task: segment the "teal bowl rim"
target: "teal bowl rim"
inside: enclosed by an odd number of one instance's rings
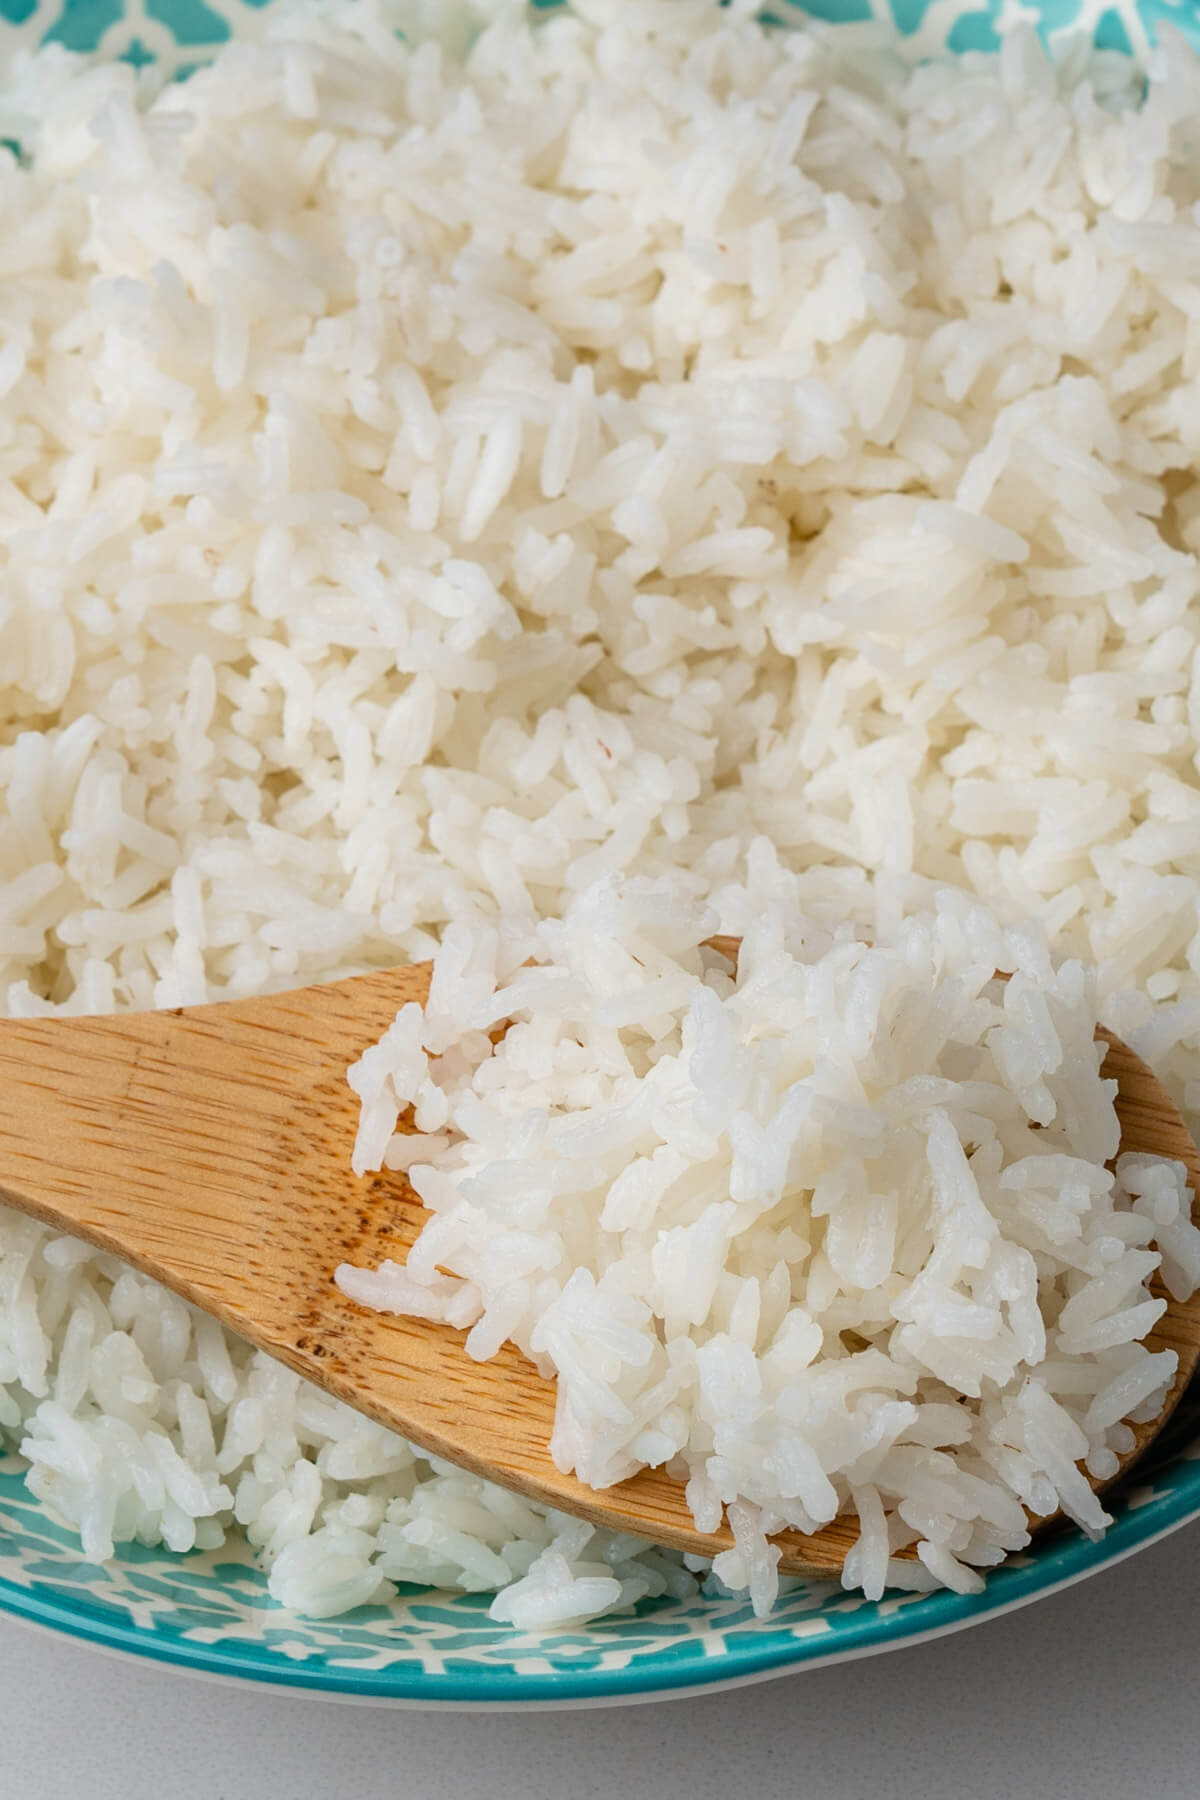
[[[293,1662],[282,1647],[242,1640],[203,1644],[139,1625],[114,1608],[0,1578],[0,1610],[94,1646],[198,1674],[334,1698],[487,1709],[493,1706],[599,1704],[672,1697],[764,1679],[793,1670],[876,1653],[959,1630],[1047,1596],[1133,1554],[1200,1517],[1200,1444],[1194,1444],[1162,1471],[1158,1492],[1139,1483],[1128,1491],[1122,1508],[1103,1539],[1092,1541],[1072,1528],[1055,1533],[1041,1545],[992,1573],[982,1594],[965,1596],[942,1590],[921,1596],[887,1596],[879,1606],[859,1602],[857,1610],[839,1614],[833,1631],[744,1619],[722,1635],[721,1654],[708,1652],[699,1638],[687,1659],[633,1660],[628,1667],[529,1672],[468,1659],[434,1672],[415,1659],[368,1671],[330,1657]],[[286,1635],[288,1615],[281,1610],[280,1629]]]

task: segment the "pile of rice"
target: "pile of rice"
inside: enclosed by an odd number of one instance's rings
[[[1173,39],[1142,76],[1122,57],[1081,52],[1057,69],[1017,30],[999,55],[910,67],[882,26],[771,33],[707,0],[591,0],[535,24],[509,4],[451,22],[465,62],[366,0],[344,7],[267,9],[262,35],[151,102],[128,67],[89,68],[54,48],[17,64],[0,92],[0,135],[25,149],[0,165],[0,992],[11,1014],[163,1006],[252,993],[431,954],[448,930],[504,932],[491,980],[522,936],[645,879],[679,909],[668,950],[681,969],[627,1075],[629,1020],[611,1024],[609,1081],[649,1081],[655,1046],[679,1060],[691,1017],[728,1033],[742,1005],[697,959],[695,930],[779,921],[746,965],[787,952],[790,981],[851,980],[863,953],[812,935],[848,920],[894,956],[944,887],[984,896],[1003,924],[1034,920],[1056,956],[1094,965],[1100,1011],[1200,1113],[1200,482],[1200,69]],[[132,1537],[184,1550],[243,1527],[287,1603],[329,1615],[410,1579],[487,1590],[517,1623],[578,1617],[693,1584],[678,1558],[543,1513],[410,1451],[103,1257],[13,1216],[0,1224],[0,1424],[28,1460],[33,1490],[79,1528],[89,1557]],[[928,1578],[961,1580],[1018,1528],[999,1502],[988,1530],[922,1522]],[[1092,1200],[1137,1291],[1146,1209],[1171,1205],[1132,1178]],[[1102,1470],[1118,1443],[1094,1384],[1064,1408]],[[1003,1115],[1000,1242],[1033,1229],[1003,1177],[1024,1128]],[[748,1528],[724,1578],[771,1586],[759,1539]],[[1082,1070],[1086,992],[1071,991],[1055,1024]],[[824,1271],[815,1235],[808,1264],[776,1245],[800,1307]],[[747,1341],[751,1304],[715,1297],[712,1334]],[[858,1579],[878,1582],[882,1540],[871,1500]],[[829,1271],[849,1283],[868,1247],[850,1230]],[[727,1154],[663,1135],[664,1149],[708,1169]],[[847,1082],[868,1056],[847,1011]],[[496,1313],[484,1281],[485,1335],[525,1327]],[[988,1087],[1030,1102],[997,1061]],[[822,1509],[809,1476],[788,1503]]]
[[[714,1558],[714,1574],[768,1613],[777,1595],[778,1530],[815,1531],[849,1509],[862,1523],[842,1579],[872,1597],[931,1578],[964,1593],[983,1588],[979,1571],[1029,1543],[1028,1516],[1064,1512],[1093,1535],[1111,1522],[1084,1474],[1108,1480],[1135,1441],[1127,1423],[1157,1416],[1179,1359],[1140,1343],[1167,1305],[1146,1287],[1157,1268],[1181,1300],[1200,1282],[1200,1245],[1183,1164],[1120,1150],[1115,1081],[1103,1080],[1092,987],[1078,962],[1055,969],[1035,934],[998,928],[985,910],[951,891],[880,945],[806,926],[777,905],[749,924],[735,966],[704,948],[717,920],[667,882],[599,883],[521,946],[519,932],[450,926],[436,958],[427,1008],[409,1004],[350,1074],[362,1101],[355,1168],[403,1167],[431,1215],[404,1264],[336,1273],[345,1294],[376,1309],[468,1326],[466,1354],[484,1361],[512,1339],[558,1384],[551,1451],[558,1466],[603,1489],[651,1464],[677,1473],[701,1531],[731,1522],[737,1545]],[[587,1610],[567,1570],[537,1567],[505,1600],[548,1603],[555,1618]],[[914,1543],[921,1568],[894,1555]]]

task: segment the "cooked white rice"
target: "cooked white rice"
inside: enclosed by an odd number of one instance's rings
[[[881,26],[771,34],[705,0],[594,0],[535,27],[500,5],[463,65],[366,0],[337,10],[267,10],[261,44],[228,46],[213,69],[146,105],[129,68],[87,68],[55,48],[18,64],[0,92],[0,130],[28,153],[0,159],[0,990],[10,1013],[178,1005],[429,955],[448,926],[556,917],[605,876],[666,878],[737,933],[772,906],[866,926],[883,945],[946,884],[984,896],[1003,920],[1036,919],[1057,953],[1095,965],[1102,1012],[1200,1112],[1200,701],[1197,696],[1200,72],[1166,30],[1146,88],[1123,58],[1079,55],[1056,71],[1022,31],[997,56],[908,68]],[[30,1482],[102,1557],[117,1540],[214,1543],[236,1523],[260,1546],[278,1597],[329,1614],[409,1578],[504,1591],[496,1606],[521,1623],[586,1616],[688,1578],[675,1558],[594,1537],[412,1454],[101,1257],[11,1218],[0,1229],[0,1420],[30,1460]],[[861,1577],[879,1584],[879,1508],[859,1490],[872,1547]],[[956,1549],[927,1536],[929,1580],[955,1578]]]
[[[1035,931],[999,929],[981,906],[952,891],[876,945],[812,927],[777,903],[748,925],[735,968],[704,947],[718,920],[668,881],[596,884],[533,935],[451,925],[436,956],[428,1006],[410,1005],[349,1074],[362,1101],[355,1167],[402,1166],[431,1214],[405,1264],[337,1271],[345,1294],[376,1309],[470,1327],[465,1353],[484,1361],[511,1339],[557,1382],[553,1459],[598,1489],[655,1465],[678,1474],[700,1530],[735,1520],[737,1547],[715,1557],[715,1573],[768,1612],[777,1594],[775,1531],[815,1531],[851,1509],[863,1523],[842,1579],[874,1598],[914,1577],[894,1553],[912,1544],[927,1573],[962,1592],[983,1587],[979,1571],[1029,1543],[1028,1516],[1064,1512],[1093,1535],[1112,1522],[1085,1477],[1110,1478],[1131,1441],[1127,1421],[1156,1417],[1179,1360],[1140,1342],[1167,1306],[1147,1288],[1161,1262],[1170,1291],[1186,1299],[1200,1280],[1200,1245],[1184,1164],[1120,1150],[1115,1081],[1101,1079],[1093,988],[1078,962],[1055,970]]]

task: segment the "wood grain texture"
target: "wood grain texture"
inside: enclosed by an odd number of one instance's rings
[[[427,997],[430,968],[421,964],[252,1000],[166,1012],[0,1023],[0,1199],[134,1263],[312,1381],[427,1449],[543,1503],[677,1547],[710,1555],[732,1542],[729,1532],[697,1534],[678,1483],[653,1470],[598,1494],[556,1469],[547,1453],[555,1389],[511,1346],[486,1365],[465,1357],[461,1332],[423,1321],[387,1317],[353,1305],[332,1284],[337,1264],[403,1260],[421,1227],[424,1212],[403,1175],[385,1171],[360,1180],[349,1169],[358,1104],[346,1081],[346,1067],[387,1028],[401,1004]],[[1182,1121],[1160,1085],[1128,1047],[1110,1038],[1105,1071],[1119,1080],[1122,1145],[1186,1161],[1194,1189],[1200,1189],[1200,1160]],[[1170,1305],[1148,1342],[1179,1351],[1180,1369],[1162,1416],[1135,1429],[1137,1455],[1166,1419],[1200,1356],[1200,1299]],[[857,1534],[856,1520],[844,1517],[813,1537],[782,1535],[784,1570],[824,1577],[836,1575]]]

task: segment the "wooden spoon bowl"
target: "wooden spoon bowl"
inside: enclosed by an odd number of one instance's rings
[[[486,1364],[465,1357],[460,1331],[426,1321],[384,1315],[353,1305],[333,1285],[335,1267],[404,1260],[427,1215],[403,1175],[386,1171],[358,1180],[349,1168],[359,1109],[345,1072],[407,1002],[427,999],[430,967],[416,964],[263,998],[161,1012],[0,1023],[0,1200],[133,1263],[320,1387],[429,1451],[541,1503],[690,1552],[711,1556],[733,1542],[727,1528],[707,1536],[695,1530],[680,1482],[651,1469],[615,1487],[596,1492],[555,1468],[548,1452],[556,1390],[511,1345]],[[1103,1032],[1109,1048],[1103,1071],[1118,1080],[1122,1146],[1183,1161],[1194,1193],[1200,1192],[1200,1158],[1183,1121],[1153,1074],[1124,1043]],[[1179,1352],[1179,1370],[1159,1417],[1133,1428],[1135,1445],[1122,1459],[1122,1472],[1165,1423],[1200,1358],[1200,1296],[1169,1305],[1146,1342]],[[779,1539],[785,1573],[836,1578],[859,1530],[851,1514],[811,1536],[787,1531]],[[736,955],[736,940],[713,940],[717,948]]]

